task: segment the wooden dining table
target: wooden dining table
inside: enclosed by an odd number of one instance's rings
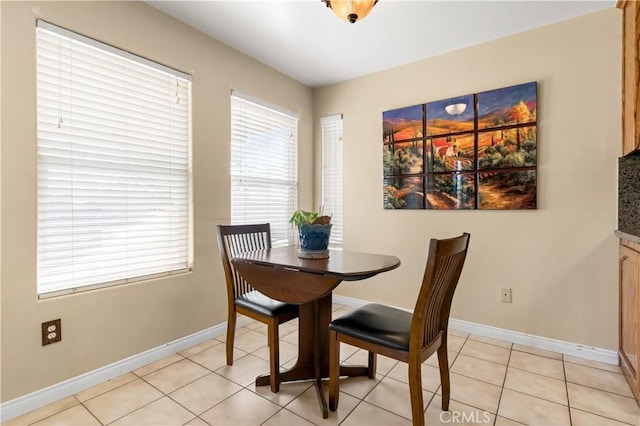
[[[362,280],[396,268],[400,266],[400,260],[393,256],[331,249],[328,259],[306,259],[298,258],[297,247],[280,247],[246,252],[233,258],[232,262],[237,272],[256,289],[271,298],[285,302],[299,305],[298,350],[298,360],[292,368],[281,373],[281,382],[305,380],[314,380],[323,418],[328,418],[328,408],[322,388],[321,380],[329,376],[329,331],[328,326],[331,320],[332,304],[332,291],[343,281],[353,281]],[[341,376],[363,376],[368,374],[367,366],[341,366],[340,371]],[[256,386],[269,385],[269,373],[256,377]]]

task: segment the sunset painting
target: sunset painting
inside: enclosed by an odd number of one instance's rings
[[[417,105],[383,112],[383,140],[385,143],[409,140],[423,137],[423,105]]]
[[[474,95],[464,96],[432,102],[426,104],[426,122],[427,136],[432,136],[443,135],[474,130],[474,118],[475,114],[474,105]]]
[[[451,173],[449,174],[439,174],[430,176],[427,181],[426,204],[428,209],[475,209],[475,176],[471,173]]]
[[[383,133],[384,209],[537,209],[537,82],[523,84],[391,110],[383,113]]]
[[[409,177],[405,178],[384,179],[384,203],[385,209],[424,209],[424,184],[423,177]]]
[[[388,176],[393,175],[423,173],[423,141],[419,140],[417,141],[397,143],[384,145],[383,160],[384,158],[384,174]]]
[[[523,84],[484,92],[478,94],[478,124],[479,130],[518,124],[532,123],[536,121],[537,83],[535,82]]]
[[[429,171],[434,172],[473,170],[475,167],[475,139],[474,134],[464,134],[462,135],[440,137],[431,139],[427,141],[429,152]]]

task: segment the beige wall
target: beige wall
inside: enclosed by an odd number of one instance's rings
[[[471,232],[470,252],[452,308],[454,318],[612,350],[617,349],[617,277],[616,202],[617,158],[620,154],[621,30],[620,10],[612,9],[385,71],[314,91],[314,123],[323,115],[344,113],[344,189],[345,249],[395,254],[401,258],[401,268],[367,281],[341,284],[337,294],[412,308],[423,273],[428,238],[454,236],[464,231]],[[382,111],[532,81],[538,81],[538,211],[386,211],[382,209]],[[500,287],[513,288],[513,304],[499,303]],[[321,138],[316,128],[316,141]]]
[[[229,148],[230,132],[229,91],[233,89],[300,113],[300,182],[306,188],[312,188],[312,92],[309,88],[139,2],[1,2],[2,60],[2,133],[1,158],[2,206],[1,345],[2,349],[1,386],[2,401],[7,401],[217,324],[226,320],[226,292],[215,237],[215,224],[228,222],[230,213]],[[193,143],[195,255],[193,272],[179,277],[156,280],[38,301],[36,291],[36,124],[35,29],[36,17],[193,74]],[[40,322],[62,318],[63,341],[41,348]],[[301,205],[311,205],[313,195],[307,190]]]
[[[303,188],[312,188],[312,137],[319,141],[319,133],[312,134],[312,121],[318,124],[320,115],[344,113],[345,197],[345,249],[397,254],[403,263],[400,269],[366,281],[340,285],[339,294],[411,308],[422,275],[428,238],[472,232],[471,249],[452,311],[456,318],[613,350],[617,347],[617,242],[612,233],[616,226],[616,158],[620,153],[620,13],[613,9],[313,91],[142,3],[90,2],[0,2],[2,40],[1,227],[1,401],[6,401],[225,321],[226,302],[215,240],[215,225],[229,221],[229,90],[234,89],[300,113],[300,178]],[[195,264],[192,274],[39,301],[36,294],[36,173],[35,80],[35,22],[37,17],[193,74]],[[381,111],[520,83],[538,81],[539,209],[535,211],[386,211],[382,209],[382,180]],[[56,318],[63,319],[63,342],[40,347],[40,322]],[[513,287],[513,304],[499,303],[499,287]],[[302,207],[312,207],[312,192],[305,189]]]

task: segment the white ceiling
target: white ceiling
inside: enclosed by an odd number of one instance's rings
[[[311,87],[317,87],[346,80],[484,42],[615,6],[615,0],[511,1],[426,1],[380,0],[368,17],[352,25],[338,18],[319,0],[282,0],[260,1],[216,0],[212,1],[146,1],[152,6],[223,42]]]

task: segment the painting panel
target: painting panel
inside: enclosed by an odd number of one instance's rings
[[[506,171],[495,172],[491,171],[479,172],[479,209],[537,209],[536,189],[537,172],[533,168],[532,170]]]
[[[537,165],[537,130],[536,126],[528,126],[503,130],[480,132],[478,136],[478,168],[482,170],[518,167],[529,167]]]
[[[384,179],[383,187],[384,193],[384,209],[424,209],[424,182],[422,177],[407,177],[405,178],[394,178]]]
[[[482,92],[478,94],[478,129],[485,129],[511,125],[531,123],[536,122],[537,110],[537,82],[531,82],[523,84]]]
[[[467,170],[473,170],[475,158],[474,154],[475,148],[475,140],[473,132],[468,134],[458,135],[434,138],[427,141],[428,156],[427,154],[428,168],[428,172],[462,171]]]
[[[474,111],[473,94],[431,102],[426,104],[426,122],[427,136],[435,136],[470,131],[474,130]]]
[[[384,176],[410,174],[423,173],[423,153],[424,141],[418,139],[417,141],[405,142],[401,143],[385,144],[383,148],[383,156]]]
[[[413,105],[415,106],[406,107],[383,112],[383,142],[388,143],[414,139],[423,137],[423,105]]]
[[[432,209],[456,210],[463,209],[475,209],[475,173],[452,173],[450,174],[442,174],[430,175],[427,177],[426,194],[426,209]]]

